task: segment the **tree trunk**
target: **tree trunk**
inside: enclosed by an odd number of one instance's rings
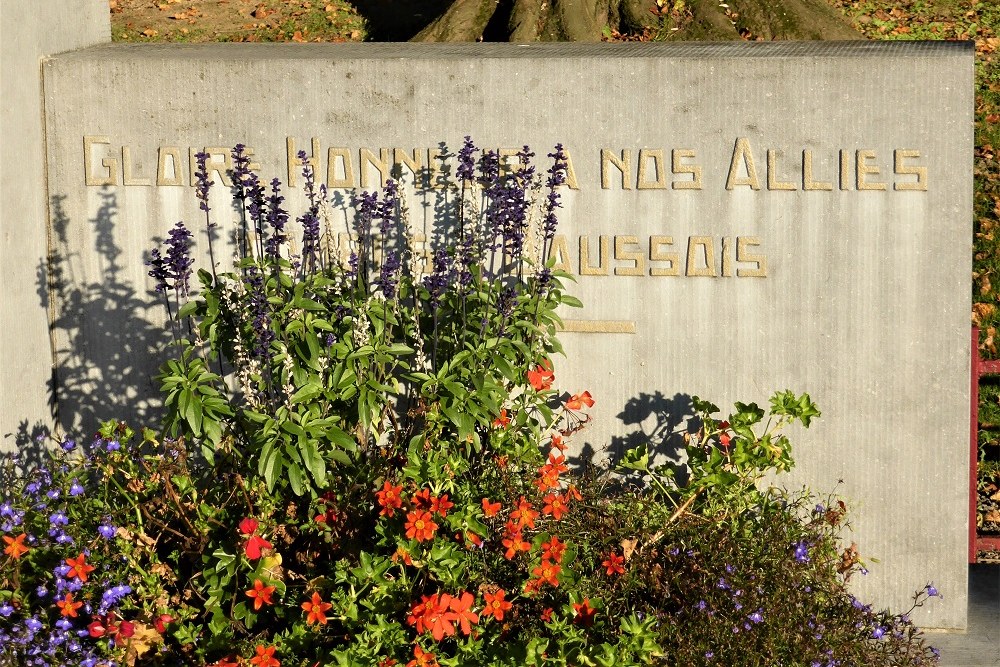
[[[725,7],[717,0],[647,0],[454,0],[447,10],[414,37],[413,41],[477,41],[483,39],[488,27],[487,39],[522,43],[538,41],[600,41],[607,32],[654,35],[661,39],[680,40],[803,40],[826,39],[838,40],[863,39],[825,0],[728,0]]]

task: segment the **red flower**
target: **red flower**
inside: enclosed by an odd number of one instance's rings
[[[432,519],[431,513],[427,511],[416,510],[407,514],[407,520],[404,526],[406,529],[406,536],[419,542],[432,539],[433,538],[438,526]]]
[[[238,664],[236,660],[233,656],[228,656],[206,666],[209,667],[238,667]]]
[[[565,407],[570,410],[581,410],[584,406],[589,407],[593,406],[594,402],[589,391],[586,391],[581,394],[575,394],[565,403]]]
[[[256,654],[249,662],[256,667],[280,667],[280,661],[273,657],[277,647],[271,646],[266,648],[262,645],[257,645],[255,650]]]
[[[493,517],[500,511],[501,507],[501,502],[496,502],[494,503],[490,502],[488,498],[482,498],[482,506],[485,514],[487,518]]]
[[[259,610],[264,604],[273,605],[272,595],[275,590],[275,586],[265,586],[263,582],[259,579],[255,579],[252,589],[246,590],[245,595],[253,600],[254,604],[254,611]]]
[[[434,653],[424,651],[419,645],[414,645],[414,659],[407,663],[406,667],[439,667],[439,663],[436,660]]]
[[[543,498],[544,506],[542,511],[547,515],[551,515],[556,521],[561,520],[562,516],[568,512],[568,506],[564,495],[550,493]]]
[[[518,528],[526,527],[531,528],[535,528],[535,519],[539,516],[539,512],[533,509],[530,503],[522,496],[518,500],[515,510],[511,514],[511,519],[516,521]]]
[[[425,510],[430,510],[432,503],[432,497],[429,489],[425,488],[417,492],[412,498],[412,503],[416,509]]]
[[[542,544],[542,558],[557,562],[561,562],[567,545],[559,540],[558,536],[553,535],[550,540]]]
[[[430,510],[433,513],[437,513],[444,517],[447,515],[447,511],[455,506],[448,498],[448,494],[444,494],[439,497],[433,495],[431,499]]]
[[[555,587],[559,586],[558,576],[561,571],[561,566],[548,560],[543,558],[540,565],[532,570],[532,574],[538,579],[539,583],[547,583]]]
[[[499,428],[505,428],[509,425],[510,421],[506,408],[502,408],[499,417],[493,421],[493,426]]]
[[[593,625],[595,613],[597,611],[590,607],[589,598],[585,598],[582,603],[574,603],[572,606],[576,616],[573,622],[589,627]]]
[[[606,575],[619,574],[624,574],[625,570],[623,566],[625,560],[622,556],[612,553],[601,563],[606,569]]]
[[[468,636],[472,634],[471,624],[478,624],[479,620],[479,615],[471,610],[474,602],[474,598],[468,591],[463,591],[460,597],[450,597],[449,602],[449,607],[451,614],[458,623],[461,630],[464,635]]]
[[[449,611],[450,595],[437,593],[427,596],[422,596],[421,601],[412,605],[410,614],[407,619],[408,624],[414,627],[419,635],[429,631],[436,641],[440,641],[446,636],[452,636],[456,633],[453,622],[457,619],[455,614]]]
[[[7,535],[2,536],[7,545],[4,549],[4,553],[6,553],[17,561],[21,556],[29,551],[29,547],[24,545],[24,541],[27,536],[25,532],[15,537],[11,537]]]
[[[531,549],[531,545],[528,541],[523,540],[520,527],[508,521],[506,525],[507,537],[502,540],[503,546],[508,547],[504,557],[508,560],[512,560],[519,551],[527,552]]]
[[[85,563],[85,554],[81,553],[77,558],[67,558],[66,563],[71,567],[67,575],[68,578],[77,578],[82,582],[86,582],[88,578],[89,573],[97,569],[93,566]]]
[[[505,590],[499,589],[494,593],[484,593],[485,606],[483,612],[483,616],[492,616],[498,621],[503,621],[504,614],[512,608],[512,602],[505,600]]]
[[[77,611],[83,604],[83,602],[73,602],[73,593],[67,593],[64,599],[56,602],[56,606],[60,608],[60,614],[64,617],[78,617]]]
[[[402,499],[400,494],[402,490],[402,485],[393,486],[390,481],[386,480],[382,489],[376,493],[377,501],[382,508],[379,514],[391,517],[394,516],[395,510],[402,507]]]
[[[325,612],[333,606],[329,603],[323,602],[318,592],[314,591],[310,600],[302,603],[301,607],[307,614],[306,620],[307,624],[316,624],[325,625],[327,622]]]
[[[554,374],[551,369],[551,363],[546,359],[533,370],[527,372],[527,380],[536,391],[541,391],[550,389],[554,378]]]
[[[248,540],[244,546],[245,554],[249,560],[258,560],[262,556],[261,549],[272,549],[272,544],[262,537],[255,534],[259,526],[258,522],[251,518],[244,518],[239,525],[239,529],[242,534],[248,536]]]
[[[239,531],[244,535],[253,535],[256,531],[259,525],[259,524],[254,518],[244,518],[239,525]]]
[[[169,614],[160,614],[154,622],[154,627],[160,635],[165,634],[167,627],[176,620]]]

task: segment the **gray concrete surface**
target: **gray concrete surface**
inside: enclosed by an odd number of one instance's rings
[[[1000,564],[976,564],[969,566],[969,605],[968,626],[966,632],[927,632],[928,643],[941,651],[940,667],[991,667],[1000,666]]]
[[[677,452],[677,427],[689,412],[691,394],[725,406],[735,400],[765,402],[775,389],[810,393],[824,414],[809,431],[791,430],[797,469],[782,483],[841,493],[854,507],[851,536],[863,555],[879,561],[858,584],[858,595],[881,606],[905,607],[913,590],[932,580],[947,597],[914,618],[922,626],[965,628],[969,338],[971,247],[973,52],[968,43],[893,43],[423,45],[210,45],[104,46],[52,58],[45,67],[50,196],[54,198],[52,249],[64,267],[61,303],[74,304],[57,323],[57,352],[62,373],[60,404],[68,421],[85,424],[104,414],[144,413],[152,388],[148,350],[163,340],[141,257],[180,218],[203,230],[191,184],[191,154],[206,147],[223,173],[226,148],[240,141],[252,147],[263,176],[298,180],[288,197],[294,209],[303,202],[293,154],[305,148],[334,195],[331,230],[345,230],[347,187],[379,187],[382,170],[403,159],[440,166],[439,141],[456,150],[467,133],[480,145],[515,149],[525,142],[541,155],[561,141],[572,156],[574,188],[565,191],[557,261],[579,280],[569,288],[586,306],[567,313],[566,359],[556,359],[557,385],[572,394],[587,389],[596,397],[592,427],[576,438],[575,452],[614,457],[647,440],[666,458]],[[433,202],[446,191],[417,187],[408,172],[410,217],[418,232],[434,233]],[[219,224],[232,214],[225,188],[216,188],[213,209]]]
[[[30,431],[37,425],[52,426],[48,386],[53,365],[43,287],[38,284],[40,270],[43,277],[47,245],[47,215],[41,74],[41,59],[48,55],[110,41],[110,20],[107,0],[3,0],[0,4],[0,184],[0,282],[3,286],[0,309],[3,332],[0,336],[0,448],[10,451],[19,430]]]

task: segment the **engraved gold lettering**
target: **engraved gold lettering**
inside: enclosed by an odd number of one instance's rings
[[[736,262],[756,264],[756,268],[737,268],[737,277],[767,277],[767,268],[766,257],[762,255],[755,255],[748,252],[748,247],[755,247],[760,245],[759,237],[737,237]]]
[[[900,182],[894,182],[894,189],[898,191],[927,191],[927,166],[905,165],[904,158],[920,158],[920,151],[911,149],[898,149],[894,151],[894,172],[898,175],[916,175],[916,181]]]
[[[593,275],[597,276],[601,275],[605,276],[609,274],[610,245],[608,236],[603,235],[599,236],[599,262],[597,266],[590,266],[589,241],[589,236],[583,235],[579,237],[580,259],[580,265],[579,275]]]
[[[380,149],[378,158],[371,149],[363,148],[359,150],[359,156],[360,178],[361,188],[368,188],[373,187],[367,167],[369,165],[373,166],[379,173],[379,182],[377,187],[384,187],[385,180],[390,177],[390,165],[389,150],[384,148]]]
[[[568,243],[565,235],[558,234],[553,237],[548,259],[554,259],[554,264],[551,270],[557,270],[569,273],[571,270]]]
[[[715,265],[715,249],[713,236],[693,236],[689,238],[686,262],[686,276],[699,276],[714,277],[717,275]],[[699,257],[704,258],[704,266],[697,266]],[[701,252],[696,249],[699,247],[703,248]]]
[[[610,171],[610,165],[614,165],[620,172],[621,176],[621,188],[625,190],[631,189],[631,173],[630,169],[631,153],[630,149],[622,149],[620,159],[609,149],[601,149],[601,185],[602,189],[610,189],[611,176]]]
[[[393,175],[397,178],[402,179],[402,169],[404,166],[410,171],[413,176],[413,182],[415,186],[424,174],[424,164],[423,151],[417,148],[412,149],[412,160],[408,152],[400,148],[393,148]]]
[[[831,191],[834,185],[830,182],[815,181],[813,178],[813,156],[811,150],[807,149],[803,151],[803,190],[808,191]]]
[[[151,178],[136,177],[133,173],[133,165],[129,146],[122,146],[122,155],[123,185],[128,186],[152,186]]]
[[[633,262],[633,266],[616,266],[614,270],[615,275],[636,276],[641,276],[645,275],[645,263],[643,254],[641,250],[632,251],[628,249],[629,245],[638,247],[638,237],[629,235],[621,236],[614,236],[614,259]]]
[[[352,157],[350,149],[342,147],[330,147],[328,151],[327,178],[326,180],[328,188],[355,188],[356,186]],[[338,178],[338,173],[343,175]]]
[[[157,177],[156,182],[157,186],[184,186],[184,181],[180,147],[172,146],[161,146],[158,150]],[[167,176],[167,158],[170,158],[170,177]]]
[[[564,185],[572,190],[578,190],[579,188],[578,182],[570,152],[567,148],[563,148],[563,152],[566,158],[566,168],[565,181]]]
[[[662,149],[644,149],[639,150],[639,161],[636,187],[640,190],[649,189],[666,189],[666,175],[664,169],[664,155]],[[652,159],[656,177],[655,181],[649,181],[647,167],[650,159]]]
[[[732,256],[731,239],[728,237],[722,237],[722,264],[721,273],[722,277],[732,277]]]
[[[684,190],[689,189],[698,190],[702,190],[702,167],[699,165],[681,163],[682,159],[696,157],[695,151],[690,149],[673,149],[671,153],[672,174],[692,174],[692,180],[672,181],[672,188],[676,190]]]
[[[650,276],[679,276],[679,254],[672,252],[664,252],[660,249],[673,245],[673,238],[670,236],[664,236],[654,235],[649,237],[649,258],[651,262],[668,262],[668,268],[650,267],[649,272]]]
[[[868,160],[872,160],[876,158],[876,154],[874,150],[858,150],[856,154],[856,189],[860,191],[867,190],[887,190],[886,184],[882,182],[873,182],[866,179],[866,175],[878,175],[880,172],[878,166],[868,164]]]
[[[791,182],[781,181],[777,181],[777,151],[768,148],[767,153],[767,188],[769,191],[776,190],[796,190],[797,188],[795,184]]]
[[[735,186],[742,185],[748,186],[755,190],[760,190],[761,188],[750,145],[748,139],[740,137],[736,140],[726,185],[726,190],[733,190]],[[738,176],[740,162],[742,163],[747,174],[745,177]]]
[[[95,174],[93,166],[92,147],[95,144],[103,145],[110,144],[110,138],[106,136],[93,135],[89,136],[85,135],[83,139],[84,145],[85,185],[90,186],[118,186],[118,162],[113,158],[103,158],[100,164],[107,170],[106,175]]]
[[[219,181],[224,187],[232,187],[232,182],[229,175],[232,171],[233,167],[229,148],[222,146],[212,146],[204,148],[204,152],[208,154],[205,167],[210,177],[213,171],[219,175]],[[221,156],[221,161],[216,160],[217,156]],[[195,162],[194,157],[191,162]]]
[[[839,154],[840,158],[840,172],[839,176],[840,180],[839,186],[841,191],[845,191],[850,190],[850,184],[851,180],[850,175],[850,162],[849,151],[842,149]]]
[[[291,188],[295,188],[297,175],[301,172],[302,164],[298,157],[295,141],[294,137],[286,137],[287,180],[287,187]],[[314,173],[321,173],[319,162],[321,151],[319,139],[315,137],[311,139],[311,155],[307,155],[307,159]]]

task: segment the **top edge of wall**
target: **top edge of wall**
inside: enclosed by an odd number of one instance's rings
[[[723,58],[730,57],[753,58],[800,58],[804,57],[849,58],[876,57],[887,58],[974,57],[974,42],[968,41],[786,41],[774,42],[599,43],[595,44],[560,42],[521,44],[499,43],[354,43],[297,44],[283,43],[252,44],[238,43],[186,44],[107,44],[55,56],[54,59],[105,59],[111,56],[136,60],[159,59],[201,60],[208,59],[242,59],[261,57],[302,60],[332,58],[446,60],[476,58],[515,59],[540,58]]]

